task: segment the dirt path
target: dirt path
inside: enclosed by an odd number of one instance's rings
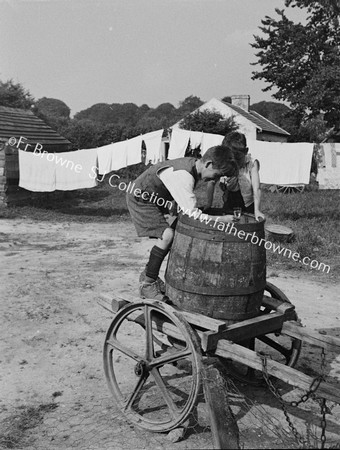
[[[170,442],[166,436],[143,432],[128,425],[116,410],[106,385],[102,364],[102,348],[105,332],[110,322],[110,313],[99,307],[96,301],[100,292],[112,293],[119,290],[137,294],[136,280],[149,252],[151,242],[137,238],[130,222],[114,223],[62,223],[36,222],[28,220],[1,220],[0,225],[0,241],[1,263],[0,268],[1,352],[0,447],[5,448],[64,449],[74,448],[89,449],[194,448],[212,448],[210,432],[204,427],[177,443]],[[320,281],[290,272],[268,280],[283,290],[296,308],[304,325],[335,335],[340,335],[339,285],[328,282],[326,274]],[[260,398],[253,398],[252,404],[256,409],[243,414],[239,424],[244,448],[267,448],[279,448],[283,446],[281,438],[262,425],[268,416],[277,417],[287,429],[282,412],[271,402],[269,393],[253,390],[253,397],[257,392]],[[306,407],[293,418],[305,434],[306,421],[316,428],[319,420],[313,408]],[[339,407],[335,407],[332,415],[327,415],[329,436],[332,442],[340,440]],[[306,349],[298,363],[301,368],[316,367],[315,349]],[[340,385],[340,356],[328,365],[328,370]],[[292,441],[287,437],[287,448],[294,448]],[[259,418],[262,410],[264,419]]]

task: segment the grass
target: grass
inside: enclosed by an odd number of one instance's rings
[[[137,164],[123,169],[115,173],[121,178],[113,177],[110,184],[110,178],[111,174],[106,175],[105,179],[94,188],[69,191],[57,191],[49,193],[32,193],[32,197],[30,201],[25,200],[25,205],[17,206],[11,206],[7,208],[0,208],[0,218],[12,219],[19,218],[26,218],[31,220],[61,222],[67,221],[86,222],[113,222],[118,221],[122,218],[129,218],[129,213],[126,206],[125,197],[125,193],[115,187],[110,186],[123,182],[127,183],[135,178],[146,169],[144,164]]]
[[[340,268],[339,256],[340,252],[339,207],[340,193],[336,190],[309,191],[293,194],[273,193],[264,189],[262,193],[262,210],[266,216],[267,223],[279,224],[292,228],[294,232],[294,240],[288,244],[281,244],[293,252],[299,252],[302,257],[306,256],[311,259],[330,266],[330,273],[315,269],[269,250],[267,251],[268,273],[276,274],[277,270],[288,269],[308,272],[332,279],[336,278]],[[110,176],[108,175],[96,188],[65,192],[58,192],[35,195],[28,205],[0,209],[0,218],[12,219],[17,218],[44,221],[59,222],[63,221],[90,222],[116,222],[130,220],[125,200],[125,192],[109,185]],[[134,180],[146,167],[142,165],[137,165],[118,171],[119,178],[112,178],[112,184]],[[205,186],[203,182],[198,186],[197,193],[199,205],[204,205],[206,200]],[[215,197],[215,207],[222,206],[221,191],[216,188]]]
[[[274,223],[283,225],[293,229],[295,239],[290,243],[284,245],[288,248],[299,253],[302,258],[306,256],[313,260],[329,265],[331,269],[329,273],[324,272],[323,276],[329,276],[334,277],[339,273],[340,265],[340,232],[338,224],[340,216],[339,205],[339,191],[335,190],[327,191],[315,191],[292,194],[284,194],[264,192],[262,210],[266,213],[268,223]],[[301,269],[309,271],[317,272],[317,270],[296,262],[291,259],[285,258],[278,254],[269,251],[267,254],[269,263],[273,265],[280,266],[290,269]]]
[[[311,259],[330,266],[330,272],[322,271],[324,266],[320,266],[319,271],[285,256],[275,253],[271,250],[267,250],[267,257],[268,273],[277,276],[277,270],[298,270],[302,272],[309,272],[318,276],[323,279],[327,278],[333,280],[339,277],[340,267],[340,232],[339,225],[340,213],[339,206],[340,194],[338,190],[307,191],[302,193],[285,194],[273,192],[263,189],[262,193],[261,210],[266,215],[266,224],[277,224],[289,227],[294,231],[294,237],[292,242],[280,244],[293,252],[298,252],[302,258],[306,256]],[[215,194],[215,206],[221,206],[223,202],[217,188]],[[202,186],[198,197],[203,205],[205,194]]]

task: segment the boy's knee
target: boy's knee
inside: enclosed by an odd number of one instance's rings
[[[174,235],[175,231],[171,228],[167,228],[164,232],[162,238],[164,241],[170,244],[171,244],[174,238]]]
[[[166,228],[168,229],[164,230],[162,237],[160,241],[160,247],[166,249],[170,247],[173,241],[175,232],[172,228]]]

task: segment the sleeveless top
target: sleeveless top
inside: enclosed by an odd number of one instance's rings
[[[196,158],[186,157],[171,160],[167,160],[156,164],[152,166],[140,175],[134,182],[134,188],[140,189],[143,192],[147,192],[150,196],[153,194],[166,200],[172,201],[173,197],[160,179],[158,173],[163,169],[172,167],[174,170],[185,170],[193,176],[196,185],[198,179],[198,175],[195,164],[197,160]]]

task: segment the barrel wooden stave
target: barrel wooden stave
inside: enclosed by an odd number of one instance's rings
[[[201,223],[199,221],[181,216],[177,226],[175,237],[169,258],[166,274],[167,295],[175,305],[186,311],[197,312],[218,319],[223,319],[231,323],[248,319],[257,316],[259,313],[266,281],[265,248],[251,243],[250,240],[242,239]],[[248,216],[248,224],[234,224],[235,229],[255,232],[259,239],[264,238],[264,229],[263,224],[256,223],[252,224]]]

